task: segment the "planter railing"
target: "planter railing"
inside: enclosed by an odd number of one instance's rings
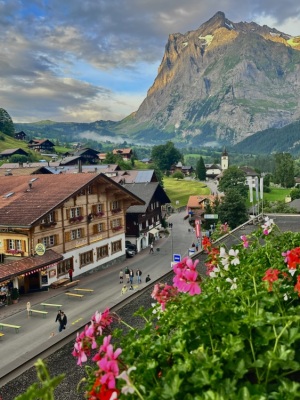
[[[74,217],[71,217],[69,220],[70,223],[79,222],[81,222],[84,218],[84,216],[78,216]]]
[[[118,226],[116,227],[112,227],[112,231],[115,232],[122,230],[124,228],[122,226]]]
[[[22,256],[24,255],[24,251],[20,250],[12,249],[7,249],[6,252],[8,254],[14,255],[18,255]]]
[[[98,213],[94,213],[93,216],[93,217],[98,218],[100,218],[104,216],[105,215],[104,212],[96,212]]]
[[[42,228],[45,228],[54,227],[57,223],[53,221],[54,222],[45,222],[40,224],[41,229]]]
[[[116,208],[118,209],[112,209],[111,212],[112,214],[116,214],[121,212],[122,211],[121,208]]]

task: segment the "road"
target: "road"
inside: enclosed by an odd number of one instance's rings
[[[149,254],[149,249],[145,249],[132,258],[101,271],[80,277],[79,287],[93,289],[94,293],[84,295],[83,299],[71,298],[65,294],[66,289],[61,288],[23,296],[20,302],[16,305],[12,305],[0,308],[0,320],[5,323],[22,326],[18,334],[11,328],[4,328],[5,336],[0,339],[1,352],[0,363],[0,380],[6,374],[8,369],[13,370],[15,366],[30,358],[40,348],[45,348],[66,332],[58,333],[58,327],[55,323],[57,309],[53,307],[45,309],[49,312],[45,318],[40,313],[29,316],[25,306],[29,300],[33,309],[43,310],[40,302],[46,302],[61,305],[68,318],[67,333],[71,330],[75,332],[90,321],[91,316],[96,310],[101,311],[116,304],[123,298],[130,294],[121,295],[121,287],[118,276],[120,270],[127,266],[135,271],[138,268],[142,270],[143,283],[148,273],[153,281],[170,271],[173,252],[179,254],[183,257],[188,254],[188,249],[195,240],[195,235],[188,231],[189,226],[188,221],[184,220],[185,212],[173,213],[167,221],[174,225],[170,235],[161,239],[155,243],[153,254]],[[142,283],[141,287],[147,284]]]

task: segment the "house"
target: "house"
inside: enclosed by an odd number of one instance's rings
[[[82,164],[97,164],[99,160],[98,153],[99,155],[99,152],[90,148],[82,148],[78,150],[72,154],[76,157],[80,157]]]
[[[154,182],[158,182],[158,180],[155,173],[155,170],[151,169],[152,170],[122,170],[118,171],[113,175],[114,174],[109,174],[105,172],[104,173],[116,182],[123,185],[123,184],[128,183],[141,183]]]
[[[191,221],[195,221],[195,219],[197,219],[204,220],[204,216],[207,203],[208,203],[212,206],[217,199],[220,199],[224,196],[216,195],[200,195],[198,196],[194,195],[189,197],[187,205],[187,212]]]
[[[246,177],[246,183],[249,187],[250,185],[254,188],[258,187],[259,183],[259,179],[258,179],[260,176],[255,170],[250,167],[246,166],[241,166],[243,167],[238,167],[245,173]]]
[[[112,153],[115,155],[120,155],[124,161],[130,161],[131,158],[133,154],[133,152],[131,148],[126,149],[126,148],[124,149],[114,149]]]
[[[51,173],[47,168],[43,166],[37,167],[24,167],[22,166],[18,168],[0,168],[0,176],[18,176],[25,175],[46,174],[51,174]]]
[[[95,174],[104,173],[107,177],[114,176],[120,169],[120,168],[117,164],[103,165],[105,164],[89,165],[82,165],[80,162],[78,166],[78,164],[70,165],[63,165],[61,164],[57,166],[50,166],[45,168],[50,172],[54,174],[59,174],[64,173],[68,174],[83,173],[97,173]]]
[[[25,141],[26,139],[26,135],[24,131],[19,131],[21,132],[17,132],[14,134],[14,138],[18,140],[22,140]]]
[[[222,173],[222,170],[220,164],[205,164],[206,173],[206,177],[210,179],[214,179]]]
[[[21,291],[26,292],[47,287],[58,280],[67,276],[67,271],[72,267],[75,276],[90,272],[95,269],[106,268],[121,258],[125,258],[125,214],[127,209],[134,205],[143,205],[144,201],[103,174],[63,174],[52,175],[16,176],[0,176],[0,252],[4,264],[0,264],[0,282],[9,279],[13,279],[14,287],[18,287]]]
[[[0,155],[0,159],[7,159],[12,156],[15,155],[19,155],[28,156],[28,152],[27,152],[21,148],[16,148],[18,149],[7,149],[1,152]]]
[[[191,166],[185,166],[181,163],[183,162],[179,162],[175,165],[171,166],[170,173],[171,171],[171,175],[172,174],[179,171],[180,172],[182,172],[185,176],[189,176],[190,175],[194,172],[194,168]]]
[[[130,241],[137,246],[138,251],[146,247],[155,240],[159,238],[159,230],[161,229],[162,213],[162,205],[164,205],[171,202],[168,196],[158,182],[147,182],[143,183],[132,183],[124,184],[123,187],[136,196],[143,200],[144,200],[145,205],[134,205],[128,208],[126,215],[126,239]]]
[[[28,147],[33,150],[37,152],[41,152],[52,153],[54,152],[54,145],[50,140],[46,139],[33,139],[29,141]]]

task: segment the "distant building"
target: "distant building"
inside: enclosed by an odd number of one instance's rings
[[[52,153],[54,152],[54,145],[50,140],[46,139],[33,139],[29,141],[28,147],[33,150],[37,152],[41,152]]]
[[[14,138],[18,140],[22,140],[25,141],[26,139],[26,135],[24,131],[19,131],[21,132],[17,132],[14,134]]]
[[[4,159],[5,157],[6,159],[14,155],[21,155],[28,156],[28,153],[24,150],[20,148],[16,148],[18,149],[7,149],[1,152],[0,154],[0,158]]]

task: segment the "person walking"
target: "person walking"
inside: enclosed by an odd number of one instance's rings
[[[125,277],[128,285],[129,281],[129,272],[130,272],[128,268],[129,267],[126,267],[125,272]]]
[[[123,277],[124,273],[123,275],[123,270],[120,270],[119,275],[119,280],[120,282],[118,283],[123,284]]]
[[[150,275],[148,274],[145,280],[146,283],[150,281],[151,281]]]
[[[150,246],[150,252],[148,253],[154,253],[153,243],[151,243]]]
[[[130,268],[129,275],[129,279],[131,286],[133,283],[134,275],[134,271],[131,269]]]
[[[59,310],[59,311],[56,318],[55,322],[59,322],[59,324],[58,331],[60,332],[64,329],[66,329],[67,321],[67,317],[63,311],[61,310]]]
[[[138,268],[136,272],[137,278],[137,283],[140,284],[141,282],[142,271],[139,269]]]
[[[73,280],[73,270],[71,267],[68,271],[70,282],[74,281]]]

